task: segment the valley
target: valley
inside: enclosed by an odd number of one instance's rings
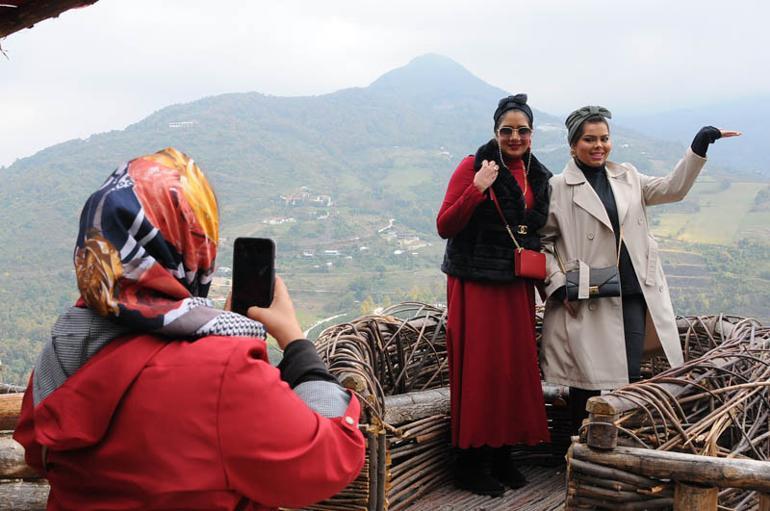
[[[346,89],[321,96],[283,98],[254,93],[227,94],[169,106],[126,128],[54,145],[0,170],[0,333],[0,381],[22,384],[57,315],[78,298],[71,257],[81,205],[120,162],[171,145],[195,157],[216,190],[221,215],[219,266],[211,296],[221,304],[227,292],[233,240],[239,236],[271,237],[277,242],[277,270],[286,280],[305,328],[332,316],[338,322],[405,299],[442,304],[445,300],[445,276],[439,271],[445,243],[435,233],[435,218],[454,166],[491,136],[491,109],[507,92],[483,82],[452,60],[428,54],[386,74],[367,87]],[[770,321],[770,182],[763,172],[746,173],[710,162],[689,196],[681,203],[649,209],[654,234],[658,237],[676,311],[680,314],[733,313]],[[685,149],[680,142],[663,141],[620,125],[613,132],[615,161],[629,161],[645,172],[659,176],[671,169]],[[555,173],[560,172],[568,155],[561,118],[535,109],[534,154]]]

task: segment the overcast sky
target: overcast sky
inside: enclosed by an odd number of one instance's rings
[[[770,3],[760,0],[648,0],[644,1],[554,0],[507,1],[477,0],[349,0],[298,1],[99,0],[94,6],[67,12],[0,41],[8,59],[0,57],[0,165],[6,165],[50,145],[99,132],[122,128],[165,106],[227,92],[256,91],[276,95],[318,95],[353,86],[366,86],[384,73],[426,52],[449,56],[488,83],[510,91],[527,91],[534,108],[559,115],[584,104],[602,103],[617,113],[656,112],[770,93]]]

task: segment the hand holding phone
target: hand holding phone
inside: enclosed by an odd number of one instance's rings
[[[294,306],[286,286],[280,277],[276,276],[275,281],[275,293],[273,302],[269,308],[252,307],[248,309],[248,317],[262,323],[270,334],[275,339],[282,350],[286,348],[293,341],[304,338],[304,334],[296,317]]]
[[[275,260],[275,245],[272,240],[264,238],[246,238],[242,237],[236,239],[234,243],[233,262],[232,295],[232,311],[246,316],[248,308],[252,306],[269,307],[273,299],[275,276],[274,264]]]

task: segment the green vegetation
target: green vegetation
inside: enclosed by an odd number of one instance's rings
[[[757,242],[744,239],[730,246],[686,243],[667,240],[661,244],[665,249],[675,247],[675,251],[664,251],[662,255],[675,309],[678,314],[690,314],[723,313],[754,317],[766,324],[770,322],[770,245],[767,241]],[[695,256],[697,260],[688,265],[674,264],[683,255]],[[688,277],[685,273],[693,273]],[[695,270],[689,272],[684,269]]]
[[[732,245],[743,239],[770,243],[770,209],[757,206],[765,203],[762,198],[767,189],[765,183],[751,182],[732,182],[724,180],[717,181],[704,179],[698,182],[684,201],[680,203],[650,208],[650,213],[653,218],[653,232],[658,236],[696,243]]]
[[[220,266],[230,266],[232,240],[238,236],[274,237],[278,244],[278,272],[285,277],[306,328],[321,319],[343,314],[338,321],[404,300],[445,302],[445,279],[439,270],[444,244],[435,233],[435,218],[451,174],[459,161],[490,137],[491,111],[505,92],[483,83],[458,66],[433,66],[429,60],[387,75],[368,88],[346,90],[324,96],[301,98],[278,98],[256,94],[229,94],[165,108],[129,128],[59,144],[0,171],[0,298],[4,306],[0,316],[0,357],[5,381],[22,384],[58,313],[77,299],[71,257],[81,205],[121,161],[172,145],[195,157],[214,185],[221,207]],[[767,183],[734,182],[711,165],[685,202],[649,210],[657,233],[663,240],[676,309],[682,313],[730,312],[767,318],[768,286],[767,247],[770,243]],[[642,171],[658,175],[671,169],[684,148],[619,129],[613,132],[616,160],[632,162]],[[551,170],[560,171],[568,154],[561,119],[536,111],[535,153]],[[221,300],[226,293],[229,274],[221,270],[211,296]],[[171,128],[175,121],[195,121],[191,128]]]

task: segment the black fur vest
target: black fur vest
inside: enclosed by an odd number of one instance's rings
[[[514,280],[514,255],[515,247],[487,191],[487,199],[477,207],[465,228],[454,237],[448,240],[441,269],[446,274],[471,280],[509,282]],[[533,155],[529,161],[528,181],[536,200],[532,208],[526,209],[522,191],[516,180],[501,163],[497,142],[493,139],[479,148],[475,156],[474,171],[478,172],[483,160],[494,160],[500,167],[500,172],[492,185],[503,213],[521,246],[528,249],[540,250],[541,245],[537,231],[546,223],[549,203],[549,178],[553,175]],[[518,234],[518,226],[526,226],[526,234]],[[524,154],[523,161],[527,163],[530,154]]]

